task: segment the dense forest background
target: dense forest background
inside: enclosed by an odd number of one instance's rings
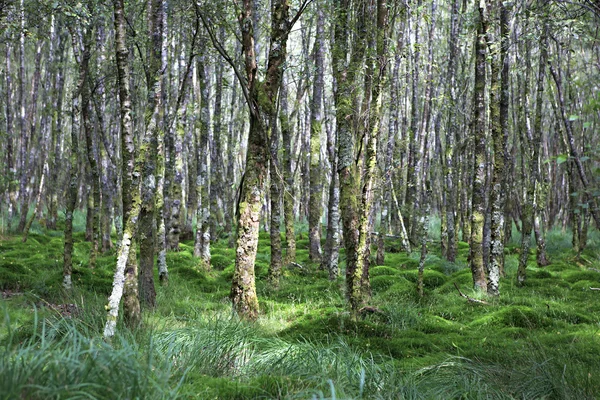
[[[188,3],[175,0],[123,1],[5,0],[0,3],[0,231],[2,255],[0,287],[8,301],[28,292],[56,333],[38,332],[38,314],[29,310],[30,298],[7,303],[3,343],[9,351],[0,362],[9,396],[70,396],[68,390],[18,379],[15,354],[44,350],[66,363],[89,362],[73,348],[91,346],[93,337],[103,335],[106,357],[156,360],[129,366],[130,372],[156,381],[158,398],[175,396],[183,386],[189,396],[201,393],[189,380],[204,381],[207,397],[306,396],[374,397],[459,398],[593,398],[600,393],[599,366],[583,354],[597,352],[599,271],[600,125],[600,3],[592,1],[521,0],[517,1],[245,0]],[[534,375],[494,367],[507,362],[499,353],[504,346],[513,361],[526,343],[537,343],[539,351],[523,362]],[[570,332],[569,350],[551,364],[559,331]],[[148,396],[142,384],[115,388],[114,396]],[[338,363],[349,369],[335,378],[322,364]],[[143,370],[168,365],[164,376],[145,376]],[[207,347],[214,349],[213,358],[190,361]],[[482,353],[464,354],[464,348],[480,343]],[[399,368],[395,376],[381,372],[389,364]],[[419,362],[403,365],[398,359],[419,356]],[[168,331],[170,317],[175,317],[179,331]],[[243,387],[267,386],[264,394]],[[494,338],[493,348],[485,350],[486,337]],[[272,382],[256,371],[278,375]],[[418,334],[445,336],[438,341]],[[400,342],[407,329],[415,335]],[[108,374],[105,387],[118,379]],[[323,359],[307,361],[313,353]]]

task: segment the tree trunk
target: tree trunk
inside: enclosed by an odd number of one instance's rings
[[[292,168],[292,156],[291,137],[292,129],[288,114],[287,83],[283,76],[280,92],[280,107],[279,118],[282,135],[283,153],[283,172],[284,182],[283,209],[286,243],[286,251],[285,264],[295,262],[296,247],[294,223],[294,180]]]
[[[458,235],[455,229],[456,223],[456,197],[455,177],[459,176],[455,170],[455,154],[456,132],[458,131],[456,111],[457,101],[456,58],[458,55],[458,36],[459,32],[458,21],[459,17],[458,0],[452,0],[450,20],[449,50],[446,80],[446,95],[450,102],[447,113],[448,117],[446,130],[444,160],[442,167],[445,176],[443,212],[445,216],[446,226],[445,232],[442,230],[442,247],[445,251],[445,256],[448,261],[452,262],[456,262]]]
[[[210,206],[211,214],[209,219],[211,238],[214,241],[218,239],[218,233],[222,232],[225,215],[223,211],[224,207],[224,187],[226,184],[224,173],[224,162],[222,154],[222,144],[224,137],[222,133],[222,124],[223,112],[222,108],[223,96],[223,66],[220,62],[215,67],[215,94],[213,118],[213,139],[211,147],[211,168],[210,191]],[[222,42],[225,38],[225,29],[223,26],[219,28],[219,35]]]
[[[328,129],[327,136],[327,145],[329,161],[331,166],[331,177],[329,190],[327,230],[326,233],[326,239],[323,257],[322,259],[321,268],[329,272],[329,280],[335,280],[339,275],[339,246],[340,242],[339,227],[340,214],[339,213],[339,205],[340,195],[337,172],[337,155],[335,150],[337,143],[336,134],[332,129]]]
[[[263,82],[257,78],[257,56],[255,52],[255,34],[253,24],[253,9],[251,0],[244,0],[239,19],[242,36],[242,49],[245,61],[245,77],[234,67],[242,88],[249,109],[250,123],[245,171],[242,179],[238,204],[238,220],[235,268],[231,290],[231,297],[234,309],[240,317],[251,320],[256,320],[259,310],[256,292],[254,267],[258,243],[260,216],[264,195],[264,190],[269,154],[268,141],[272,120],[276,118],[277,98],[282,79],[282,68],[285,62],[288,36],[292,25],[289,20],[289,4],[282,0],[273,1],[271,9],[271,29],[267,68]],[[201,16],[204,26],[208,30],[214,45],[224,58],[233,66],[234,62],[219,44],[205,17]]]
[[[154,259],[156,252],[156,225],[157,221],[156,212],[156,176],[158,152],[159,123],[162,109],[162,90],[163,72],[161,57],[162,53],[163,5],[163,0],[152,0],[148,5],[148,31],[150,48],[148,62],[148,66],[146,70],[148,97],[145,113],[146,119],[146,128],[143,140],[143,145],[146,157],[143,161],[142,175],[143,179],[141,189],[141,207],[139,221],[140,264],[139,289],[139,295],[141,303],[148,308],[154,308],[156,304],[156,292],[154,282]]]
[[[346,62],[348,47],[348,28],[347,24],[349,3],[347,0],[336,0],[334,4],[335,10],[335,40],[333,48],[332,60],[335,83],[334,98],[336,105],[336,117],[338,137],[338,169],[340,184],[340,211],[343,229],[343,236],[346,253],[346,296],[353,311],[357,310],[362,302],[361,289],[362,269],[358,269],[358,243],[359,239],[358,230],[359,225],[358,202],[358,175],[355,162],[355,138],[352,132],[352,119],[354,115],[352,100],[353,96],[352,87],[355,83],[355,78],[362,62],[364,51],[364,14],[361,15],[356,31],[360,33],[352,52],[350,64]]]
[[[133,128],[130,83],[129,51],[126,46],[126,27],[123,0],[114,0],[115,41],[119,92],[120,110],[122,165],[122,184],[123,212],[125,221],[122,240],[118,251],[112,291],[107,308],[107,320],[104,330],[104,337],[112,337],[115,333],[120,301],[124,295],[124,311],[126,323],[131,326],[137,326],[141,320],[138,292],[137,262],[135,258],[135,251],[134,236],[141,208],[140,189],[138,180],[141,171],[135,161],[134,155],[135,149],[135,141]],[[145,154],[140,154],[140,159],[145,159]]]
[[[72,29],[71,34],[74,55],[76,60],[79,65],[79,74],[76,89],[72,96],[71,131],[71,147],[69,160],[70,164],[70,175],[65,216],[64,243],[63,287],[69,291],[72,287],[72,281],[73,229],[73,214],[77,202],[78,188],[78,166],[80,119],[80,96],[87,81],[88,66],[90,57],[89,32],[84,36],[83,52],[80,55],[80,46],[75,33]]]
[[[196,186],[195,188],[197,197],[196,218],[196,232],[194,248],[194,256],[200,258],[200,262],[203,268],[209,271],[211,258],[210,247],[210,239],[211,235],[210,228],[209,186],[208,171],[209,143],[209,104],[208,81],[204,63],[200,62],[197,66],[197,76],[198,86],[197,90],[201,101],[201,106],[197,129],[195,129],[196,157],[197,168],[196,173]]]
[[[282,210],[282,193],[283,183],[279,158],[279,129],[278,131],[275,117],[271,122],[270,164],[270,203],[271,207],[270,224],[271,254],[270,266],[268,274],[269,281],[272,287],[278,288],[283,263],[281,237],[280,231]]]
[[[322,108],[324,85],[324,17],[322,7],[317,7],[317,27],[314,47],[315,65],[315,71],[312,98],[310,108],[310,190],[308,214],[309,230],[309,256],[310,260],[316,263],[320,263],[322,255],[321,242],[322,191],[323,193],[322,182],[321,141],[322,131]]]
[[[486,136],[486,109],[485,102],[486,80],[486,68],[485,33],[487,29],[484,12],[480,5],[479,12],[479,18],[475,40],[475,77],[473,101],[473,123],[472,130],[475,158],[475,163],[472,171],[473,177],[471,228],[469,262],[473,278],[474,288],[486,293],[487,285],[484,266],[483,249],[483,237],[485,213],[485,168]]]
[[[492,34],[488,34],[488,47],[492,55],[491,66],[490,112],[491,132],[493,143],[494,156],[493,161],[493,178],[491,190],[491,228],[490,255],[488,267],[487,293],[495,296],[499,295],[499,279],[504,269],[504,246],[506,195],[507,188],[506,179],[507,172],[505,166],[508,159],[508,66],[508,59],[507,55],[509,43],[508,22],[508,12],[501,2],[497,2],[495,20],[496,18],[500,27],[500,48],[494,47],[495,43]]]

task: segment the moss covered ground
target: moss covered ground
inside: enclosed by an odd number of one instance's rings
[[[591,399],[600,397],[600,292],[589,289],[600,287],[600,245],[595,231],[591,234],[590,245],[579,259],[570,250],[568,233],[550,231],[548,247],[551,266],[537,269],[532,251],[525,288],[515,286],[518,250],[516,237],[506,250],[506,277],[501,280],[500,297],[486,300],[488,305],[471,303],[457,294],[455,283],[470,297],[484,298],[471,290],[472,279],[466,263],[468,244],[460,243],[458,262],[450,263],[441,258],[432,244],[424,275],[425,295],[420,299],[416,292],[418,254],[387,252],[385,265],[371,267],[372,299],[369,304],[381,311],[356,319],[349,313],[343,294],[344,278],[329,282],[326,272],[309,262],[306,236],[298,238],[297,262],[304,268],[286,267],[279,290],[270,289],[266,281],[271,249],[267,233],[261,233],[256,268],[261,315],[257,323],[246,323],[233,316],[228,298],[235,254],[225,238],[212,245],[212,269],[207,273],[193,256],[193,242],[182,242],[179,252],[168,253],[169,286],[158,288],[158,305],[155,311],[145,310],[143,327],[129,332],[120,321],[118,337],[108,344],[101,337],[106,299],[111,288],[115,257],[114,252],[99,256],[95,270],[88,267],[89,246],[81,232],[76,234],[72,294],[61,289],[62,257],[62,234],[36,227],[24,245],[17,236],[5,235],[0,243],[0,281],[3,321],[0,325],[0,399],[127,398],[166,398],[237,399],[253,398],[542,399]],[[399,244],[390,242],[387,250],[395,250]]]

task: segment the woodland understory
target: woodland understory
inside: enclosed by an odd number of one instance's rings
[[[75,1],[0,0],[0,284],[4,320],[0,327],[0,399],[125,398],[227,398],[592,399],[600,397],[600,134],[600,5],[599,1],[502,0],[249,0],[184,2],[179,0],[103,0]]]

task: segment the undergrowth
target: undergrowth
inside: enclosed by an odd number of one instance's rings
[[[96,269],[87,268],[89,247],[79,229],[75,235],[74,292],[66,293],[61,289],[62,239],[60,232],[49,232],[38,226],[24,245],[18,237],[5,234],[0,245],[0,288],[3,295],[0,330],[0,399],[130,398],[149,399],[197,398],[206,399],[284,398],[348,399],[592,399],[600,396],[600,300],[591,287],[600,287],[598,232],[590,232],[590,245],[579,258],[571,252],[568,241],[560,231],[548,232],[548,248],[552,265],[537,269],[532,250],[526,285],[518,288],[514,281],[519,250],[515,237],[506,250],[506,277],[501,280],[501,296],[485,305],[472,303],[459,296],[454,284],[470,297],[484,298],[473,292],[471,274],[467,267],[468,244],[460,243],[458,261],[450,264],[433,251],[427,257],[424,277],[425,297],[418,298],[415,287],[418,254],[397,253],[398,243],[388,242],[385,264],[371,268],[372,305],[378,312],[356,319],[348,311],[343,293],[344,280],[329,281],[325,272],[309,262],[306,235],[298,238],[297,262],[304,268],[285,268],[279,290],[273,290],[266,282],[270,245],[268,235],[261,233],[257,263],[257,287],[261,310],[259,320],[253,324],[238,320],[232,313],[228,298],[235,254],[225,237],[214,243],[212,269],[207,273],[193,257],[193,242],[183,242],[178,253],[169,253],[170,285],[158,288],[157,309],[144,311],[144,324],[132,332],[119,323],[119,334],[110,342],[103,341],[104,305],[113,280],[114,252],[99,256]]]

